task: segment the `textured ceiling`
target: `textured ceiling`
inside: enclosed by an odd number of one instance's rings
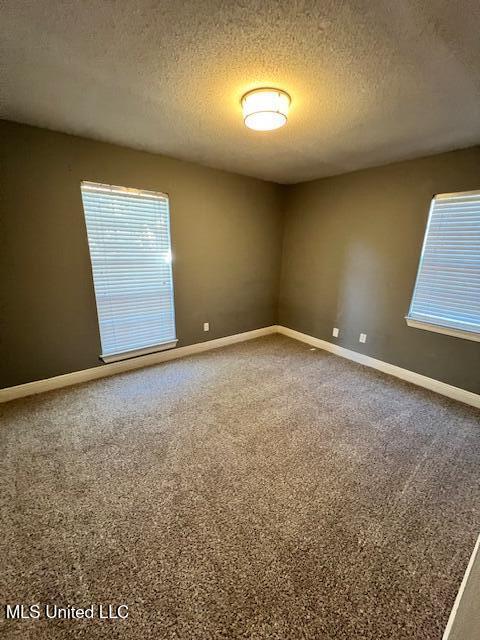
[[[63,2],[59,0],[7,0],[2,2],[2,117],[160,153],[279,182],[290,183],[479,143],[480,137],[480,3],[476,0],[371,0],[281,1],[153,0]],[[288,126],[270,133],[251,132],[243,126],[239,98],[248,89],[271,84],[289,91],[293,100]]]

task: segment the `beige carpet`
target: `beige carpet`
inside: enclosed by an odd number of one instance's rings
[[[9,403],[1,408],[1,601],[8,602],[87,606],[93,603],[129,604],[129,618],[124,621],[50,621],[44,620],[0,621],[2,637],[27,639],[96,638],[191,640],[215,639],[348,640],[440,640],[480,526],[480,420],[476,410],[280,336],[272,336],[123,375]]]

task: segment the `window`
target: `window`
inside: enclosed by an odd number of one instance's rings
[[[480,190],[460,193],[443,194],[435,196],[432,201],[417,277],[410,309],[406,319],[409,326],[448,334],[473,340],[480,341]]]
[[[169,199],[165,194],[93,183],[83,181],[81,188],[92,268],[102,349],[101,357],[106,363],[173,347],[176,343],[169,221]]]

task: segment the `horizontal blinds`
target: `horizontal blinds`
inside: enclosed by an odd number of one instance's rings
[[[480,332],[480,191],[453,194],[443,194],[433,198],[413,297],[409,313],[409,318],[429,323],[472,332]]]
[[[164,344],[176,340],[175,328],[168,197],[162,194],[93,183],[83,182],[81,188],[91,260],[98,314],[103,356],[110,356]]]

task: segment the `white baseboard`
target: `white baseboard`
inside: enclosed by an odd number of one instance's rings
[[[449,640],[454,623],[459,609],[462,605],[462,599],[467,586],[470,574],[480,552],[480,534],[477,539],[476,544],[472,553],[460,587],[455,600],[454,605],[451,611],[448,622],[443,635],[442,640]],[[465,636],[465,640],[469,640]]]
[[[275,333],[279,333],[289,337],[381,371],[430,390],[475,407],[480,408],[480,395],[462,389],[362,354],[280,325],[273,325],[267,327],[191,345],[103,365],[50,378],[2,389],[0,389],[0,403],[18,398],[84,382],[148,366],[244,341]]]
[[[480,408],[480,395],[465,390],[397,366],[345,348],[283,326],[278,326],[277,329],[279,333],[321,349],[328,351],[342,357],[381,371],[388,374],[446,396],[475,407]]]
[[[27,396],[96,379],[110,376],[119,373],[145,367],[167,361],[245,341],[278,332],[277,326],[271,326],[195,344],[150,354],[74,372],[11,387],[0,389],[0,403]]]

